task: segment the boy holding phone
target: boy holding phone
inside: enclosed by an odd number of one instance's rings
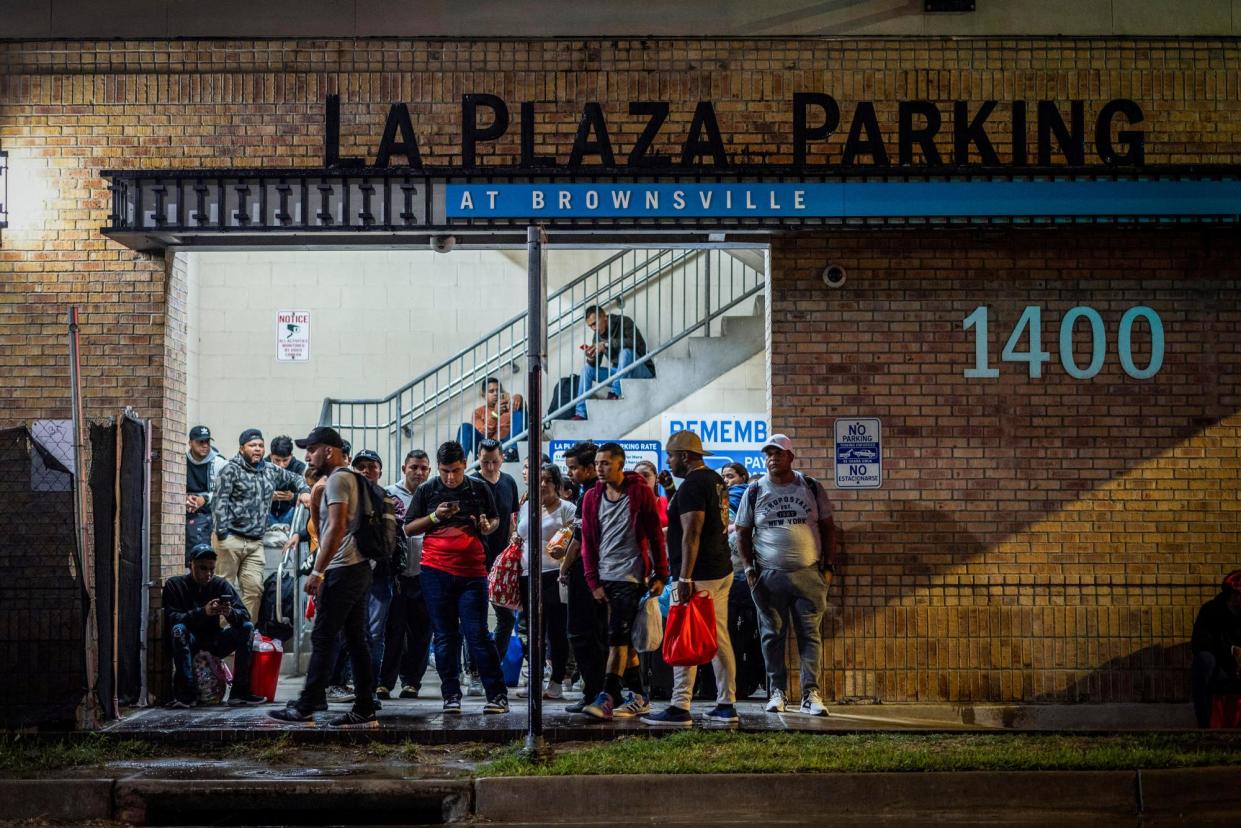
[[[227,702],[232,706],[260,703],[266,699],[250,692],[251,644],[254,629],[249,616],[234,587],[227,581],[214,575],[217,555],[211,543],[200,543],[190,549],[189,574],[172,577],[164,584],[162,601],[165,626],[165,640],[170,642],[174,669],[174,698],[168,706],[174,708],[190,708],[197,703],[198,690],[193,671],[194,656],[202,650],[221,658],[235,653],[234,681]],[[221,618],[227,621],[228,627],[221,628]]]
[[[436,668],[440,677],[444,713],[461,713],[460,660],[461,640],[464,635],[487,697],[483,713],[499,714],[508,712],[507,690],[500,667],[499,655],[487,629],[487,572],[483,537],[496,531],[501,524],[492,492],[482,480],[466,476],[466,455],[464,447],[454,440],[440,445],[436,457],[439,475],[421,484],[414,493],[406,513],[404,531],[407,536],[425,535],[423,542],[420,580],[432,626]]]

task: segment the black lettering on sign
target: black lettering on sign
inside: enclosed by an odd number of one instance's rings
[[[793,94],[793,164],[800,166],[806,164],[807,152],[807,145],[810,140],[822,140],[827,138],[838,128],[840,121],[840,109],[834,98],[827,94],[798,92]],[[808,127],[810,107],[816,107],[822,111],[822,123],[813,128]]]
[[[1144,161],[1144,133],[1136,130],[1120,130],[1117,136],[1118,140],[1129,148],[1126,153],[1117,153],[1111,137],[1111,124],[1116,115],[1123,115],[1130,125],[1140,123],[1145,119],[1142,110],[1136,102],[1128,99],[1117,99],[1108,102],[1102,109],[1097,117],[1095,143],[1100,160],[1109,165],[1142,165]]]
[[[955,101],[953,118],[954,140],[953,163],[959,166],[969,165],[971,145],[976,146],[984,166],[994,167],[1000,165],[1000,160],[988,135],[985,130],[985,122],[997,106],[997,101],[991,100],[984,102],[971,120],[969,113],[969,103],[965,101]]]
[[[377,152],[376,167],[389,167],[393,156],[405,156],[408,166],[421,169],[422,161],[416,137],[413,128],[408,109],[404,103],[397,103],[390,107],[383,135]]]
[[[476,167],[476,149],[478,141],[493,141],[503,136],[509,125],[509,114],[507,106],[500,97],[490,94],[468,94],[462,96],[462,166],[469,168]],[[491,125],[480,129],[477,123],[478,107],[483,107],[493,110],[493,119]]]
[[[715,166],[728,166],[728,159],[713,107],[710,102],[703,101],[698,103],[681,156],[681,166],[692,166],[697,158],[706,155],[710,155]],[[706,136],[702,137],[704,131]]]
[[[670,107],[669,102],[659,101],[639,101],[629,103],[629,115],[649,115],[649,120],[629,156],[628,165],[634,167],[647,168],[668,167],[672,159],[666,154],[649,153],[649,151],[660,129],[668,118]]]
[[[615,159],[602,108],[598,102],[588,102],[584,107],[569,159],[568,167],[581,167],[583,158],[588,155],[596,155],[600,157],[600,163],[607,167],[615,167]],[[595,138],[590,140],[593,131]]]
[[[520,121],[521,157],[520,164],[521,168],[547,168],[555,166],[555,158],[550,156],[535,155],[535,107],[533,102],[521,102],[520,107]]]
[[[855,166],[858,155],[872,155],[874,166],[888,166],[889,162],[873,103],[868,101],[858,102],[846,142],[842,162],[843,166]],[[866,132],[866,140],[861,140],[862,131]]]
[[[933,140],[943,122],[937,106],[932,101],[920,100],[901,102],[898,106],[898,147],[899,163],[905,167],[913,164],[913,149],[915,144],[920,148],[925,164],[931,166],[942,166],[942,158]],[[914,128],[914,117],[920,117],[924,122],[923,126]]]

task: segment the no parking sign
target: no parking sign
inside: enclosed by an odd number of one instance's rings
[[[836,487],[841,488],[880,488],[882,483],[881,421],[877,418],[835,419],[835,455]]]

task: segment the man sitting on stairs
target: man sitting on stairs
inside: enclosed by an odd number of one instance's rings
[[[597,383],[622,373],[626,368],[644,357],[647,352],[646,343],[634,320],[621,314],[607,314],[602,306],[594,305],[586,309],[585,322],[594,334],[594,342],[580,346],[585,353],[585,363],[577,391],[578,395],[587,393]],[[654,360],[650,359],[623,375],[625,379],[651,379],[656,376]],[[587,407],[584,399],[577,404],[574,420],[587,419]],[[621,380],[617,377],[607,398],[618,400],[621,396]],[[605,360],[609,365],[601,365]]]

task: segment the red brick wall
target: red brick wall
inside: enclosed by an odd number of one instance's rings
[[[832,493],[848,557],[833,602],[823,684],[831,696],[908,700],[1171,701],[1187,697],[1187,639],[1197,607],[1215,592],[1221,575],[1237,566],[1241,523],[1237,353],[1241,347],[1238,245],[1229,231],[1132,231],[1083,228],[1051,230],[843,232],[778,240],[773,248],[772,359],[773,428],[793,436],[804,468],[832,481],[834,417],[881,417],[886,468],[883,488]],[[1167,335],[1163,370],[1147,381],[1126,376],[1117,355],[1117,327],[1125,310],[1141,304],[1158,311]],[[1101,373],[1089,380],[1071,379],[1059,361],[1059,329],[1064,312],[1079,304],[1096,308],[1106,325],[1107,354]],[[1001,352],[1026,305],[1042,307],[1042,348],[1052,353],[1039,378],[1030,378],[1027,363],[1001,362]],[[998,379],[967,379],[962,373],[975,365],[975,334],[961,323],[979,304],[990,306],[990,365],[1001,370]],[[849,278],[842,289],[826,289],[819,276],[828,262],[844,266]],[[1134,328],[1134,363],[1148,365],[1150,339],[1141,323]],[[1090,363],[1088,324],[1078,323],[1076,364]]]
[[[0,372],[0,427],[67,413],[66,304],[82,306],[83,384],[88,417],[112,416],[129,404],[155,422],[156,582],[181,568],[185,280],[160,258],[136,254],[100,236],[110,206],[101,168],[313,166],[321,162],[323,97],[338,92],[343,98],[342,153],[372,157],[389,103],[408,102],[426,164],[459,162],[460,96],[467,91],[499,94],[516,110],[521,100],[539,103],[538,151],[566,160],[583,102],[602,100],[619,157],[626,155],[646,121],[627,115],[626,100],[669,100],[674,112],[655,151],[677,153],[697,100],[712,100],[735,161],[779,163],[791,160],[790,97],[795,90],[831,92],[841,102],[846,124],[811,160],[838,160],[854,102],[874,99],[894,154],[897,100],[924,97],[937,101],[949,119],[952,99],[1086,99],[1088,118],[1110,97],[1133,97],[1145,108],[1148,162],[1236,163],[1241,91],[1236,42],[1201,40],[826,40],[399,41],[378,40],[29,42],[0,44],[0,144],[12,155],[12,224],[0,242]],[[875,622],[895,631],[897,620],[862,608],[887,604],[892,585],[845,577],[849,637],[837,640],[864,669],[833,677],[833,693],[908,698],[1039,698],[1068,685],[1079,666],[1099,667],[1156,642],[1185,637],[1185,601],[1196,600],[1220,564],[1206,557],[1236,538],[1236,524],[1217,520],[1205,550],[1195,541],[1157,565],[1146,528],[1125,533],[1064,519],[1063,498],[1125,504],[1124,457],[1062,479],[1016,451],[1038,423],[1003,431],[1009,421],[978,399],[969,424],[915,419],[961,417],[946,399],[915,415],[887,396],[901,376],[887,360],[916,355],[922,400],[938,391],[930,376],[957,389],[963,339],[950,351],[880,354],[857,364],[886,366],[844,400],[855,409],[873,405],[890,422],[909,416],[930,441],[955,428],[991,429],[976,437],[1007,447],[993,462],[1047,473],[1028,482],[1049,505],[1021,518],[1005,509],[929,509],[933,531],[864,533],[855,519],[907,527],[907,517],[886,516],[893,503],[937,503],[950,490],[965,504],[988,503],[995,471],[976,464],[940,468],[934,452],[971,450],[949,443],[897,461],[937,485],[933,499],[897,476],[881,494],[841,504],[854,556],[892,557],[865,577],[917,578],[933,548],[933,572],[985,582],[923,587],[900,634],[908,649],[867,658]],[[1064,267],[1093,281],[1099,294],[1132,275],[1076,247],[1073,259],[1038,259],[1051,245],[1078,244],[1080,230],[1047,237],[1019,233],[912,236],[898,231],[867,235],[844,299],[913,238],[946,245],[981,287],[994,267],[1010,274],[1005,309],[991,321],[995,332],[1016,307],[1039,300],[1031,283],[1048,282]],[[1128,399],[1119,421],[1098,421],[1098,404],[1071,415],[1078,440],[1148,445],[1152,428],[1159,446],[1210,451],[1188,426],[1126,424],[1145,403]],[[790,388],[777,362],[775,414],[797,434],[818,441],[836,403],[804,402],[805,387]],[[784,308],[802,289],[785,290],[788,274],[808,274],[840,236],[779,241],[776,301]],[[867,312],[883,314],[832,353],[866,356],[888,336],[927,324],[914,303]],[[1192,403],[1217,383],[1215,376],[1178,374],[1186,347],[1203,347],[1202,328],[1188,327],[1170,348],[1166,372],[1138,394],[1180,375],[1175,393]],[[1069,584],[1064,554],[1097,561],[1122,582],[1102,598]],[[1017,387],[1008,372],[999,384],[967,391],[998,403],[1038,395],[1082,395],[1083,386],[1060,390],[1055,377]],[[959,331],[959,316],[994,296],[972,288],[952,308],[940,307],[936,343]],[[1052,577],[1032,593],[990,581],[1012,558],[1028,562],[1017,577]],[[519,135],[516,120],[505,139],[479,149],[486,164],[515,159]],[[984,672],[982,657],[1006,664],[1000,646],[1030,650],[1030,669]],[[927,257],[930,284],[903,270],[909,292],[944,290],[940,258]],[[1055,608],[1048,619],[1001,608],[1032,595]],[[1141,606],[1152,620],[1112,608],[1069,621],[1067,606]],[[1083,691],[1090,699],[1135,698],[1133,688],[1099,684]],[[1192,233],[1175,237],[1181,260],[1218,261],[1196,247]],[[1181,695],[1176,671],[1144,695],[1157,699]],[[1048,238],[1029,252],[1038,276],[1006,245]],[[1109,632],[1093,645],[1067,633],[1095,623]],[[1008,153],[1006,109],[994,117],[997,150]],[[1134,232],[1107,243],[1120,255],[1148,237]],[[979,514],[1004,515],[1003,525],[1028,532],[1008,539]],[[922,665],[939,664],[940,653],[954,665],[940,685]],[[787,354],[777,341],[772,358],[799,357],[823,366],[820,353]],[[1164,674],[1121,664],[1126,682]],[[1228,497],[1206,491],[1200,500],[1218,512]],[[958,635],[941,636],[940,622],[956,617]],[[1213,308],[1219,319],[1232,294],[1222,291]],[[864,536],[889,540],[868,554]],[[948,155],[951,132],[946,119],[940,149]],[[1039,633],[1014,635],[1016,618]],[[824,301],[807,282],[807,301]],[[970,560],[970,572],[947,571]],[[1086,647],[1069,659],[1066,645]]]

